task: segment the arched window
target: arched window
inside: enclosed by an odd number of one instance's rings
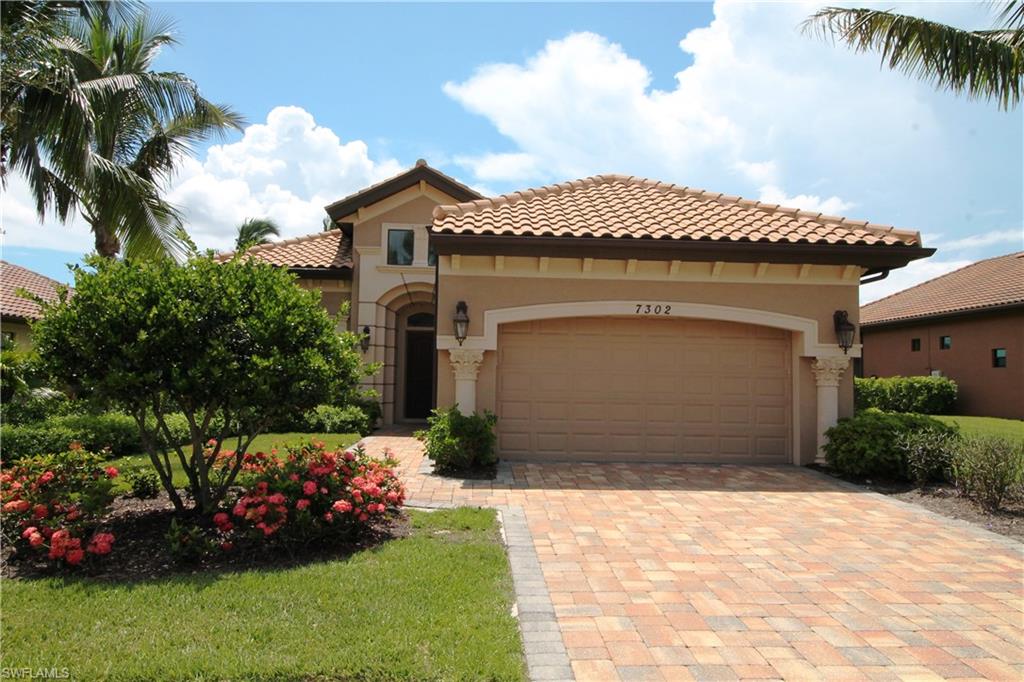
[[[435,316],[431,313],[421,312],[419,313],[415,313],[409,316],[407,322],[407,327],[432,328],[435,326]]]

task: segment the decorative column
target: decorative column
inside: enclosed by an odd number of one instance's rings
[[[480,350],[460,348],[453,348],[448,350],[455,381],[455,399],[459,406],[460,411],[464,414],[472,414],[476,408],[476,390],[478,371],[483,358],[484,351]]]
[[[838,420],[838,389],[843,373],[850,362],[846,355],[817,357],[812,363],[812,369],[817,385],[817,449],[815,462],[820,464],[826,462],[823,448],[826,442],[825,431],[836,424]]]

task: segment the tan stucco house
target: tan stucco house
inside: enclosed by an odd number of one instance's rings
[[[61,289],[66,288],[71,289],[60,282],[18,265],[0,260],[0,334],[5,344],[11,344],[23,350],[31,347],[32,339],[30,324],[42,316],[41,309],[35,298],[51,302],[56,300]]]
[[[863,306],[860,313],[863,350],[862,371],[866,376],[946,376],[956,381],[958,388],[956,411],[960,414],[1024,419],[1024,255],[1023,251],[983,260]]]
[[[506,458],[720,462],[809,463],[818,458],[824,430],[853,409],[851,358],[860,356],[860,345],[840,348],[836,323],[857,325],[859,281],[931,254],[916,233],[632,177],[604,175],[487,199],[421,161],[413,169],[325,207],[338,229],[257,247],[248,253],[299,273],[303,285],[320,289],[329,310],[351,301],[351,316],[342,324],[369,337],[366,359],[383,363],[383,371],[368,382],[381,393],[385,425],[423,419],[432,406],[458,403],[463,411],[490,410],[498,415],[499,451]],[[455,325],[457,315],[464,323],[464,335]]]

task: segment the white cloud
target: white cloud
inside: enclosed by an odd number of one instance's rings
[[[469,168],[476,178],[485,182],[495,180],[502,181],[535,179],[545,174],[538,159],[531,154],[523,153],[492,153],[479,156],[456,156],[453,162],[462,167]]]
[[[325,216],[324,205],[402,170],[395,159],[372,160],[367,145],[359,140],[344,142],[329,128],[317,125],[312,115],[298,107],[276,107],[268,114],[266,122],[247,126],[240,141],[211,147],[202,161],[185,157],[169,186],[165,198],[182,210],[187,230],[200,248],[230,249],[239,224],[249,217],[270,217],[280,225],[283,239],[318,231]],[[5,244],[53,249],[91,251],[93,239],[79,216],[67,227],[50,220],[40,226],[25,183],[14,176],[2,198]]]
[[[943,275],[971,264],[973,260],[959,260],[939,261],[932,259],[913,261],[907,267],[892,271],[887,278],[874,283],[861,286],[860,291],[860,299],[861,305],[880,299],[926,281]]]
[[[367,145],[359,140],[344,142],[329,128],[317,125],[312,115],[300,107],[275,107],[268,115],[266,123],[250,125],[239,142],[210,147],[204,162],[187,158],[172,185],[168,199],[183,209],[190,234],[201,248],[230,248],[238,225],[248,217],[270,217],[282,228],[282,238],[299,236],[320,230],[325,205],[401,170],[400,164],[392,158],[377,162],[370,158]]]
[[[851,208],[853,204],[845,201],[836,196],[832,196],[824,199],[816,195],[801,194],[793,196],[787,195],[780,187],[773,185],[765,185],[760,188],[759,200],[768,203],[776,204],[786,207],[793,207],[809,211],[823,213],[828,215],[841,216]]]
[[[943,252],[971,250],[998,245],[1005,245],[1014,250],[1024,248],[1024,228],[1005,230],[995,230],[963,238],[946,241],[939,239],[925,243],[938,248]]]
[[[28,186],[21,176],[12,172],[7,179],[7,186],[0,194],[0,224],[2,228],[4,245],[86,252],[93,250],[94,240],[87,224],[77,214],[66,226],[52,219],[41,223],[36,215],[35,204]]]

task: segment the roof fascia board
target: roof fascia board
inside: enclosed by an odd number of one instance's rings
[[[431,232],[430,239],[439,254],[530,256],[544,255],[573,258],[587,257],[619,259],[747,262],[800,263],[896,268],[905,266],[909,262],[932,255],[935,250],[916,246],[782,243],[667,240],[643,239],[515,236],[499,235],[459,235]]]

